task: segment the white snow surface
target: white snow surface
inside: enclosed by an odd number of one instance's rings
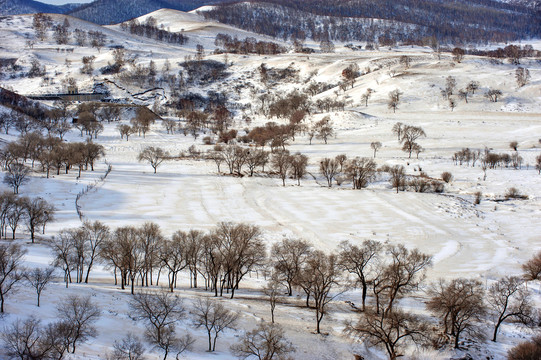
[[[235,93],[232,86],[251,81],[258,90],[263,88],[255,69],[263,63],[270,67],[284,68],[290,65],[299,70],[301,79],[338,82],[342,70],[353,62],[372,71],[358,79],[354,87],[337,96],[352,101],[345,111],[311,115],[310,122],[329,114],[337,133],[327,144],[300,136],[288,148],[309,155],[311,174],[298,187],[292,179],[283,187],[280,180],[263,174],[243,178],[219,175],[214,163],[194,160],[169,161],[160,166],[156,175],[148,164],[137,162],[137,155],[145,146],[159,146],[175,155],[193,145],[207,151],[201,140],[178,133],[169,136],[158,121],[145,138],[134,135],[129,141],[121,140],[114,124],[104,124],[105,130],[96,140],[106,148],[106,161],[113,166],[110,175],[80,201],[87,220],[100,220],[113,228],[154,220],[168,237],[178,230],[198,229],[210,230],[220,221],[243,222],[260,226],[269,246],[285,237],[307,239],[315,248],[330,252],[344,239],[357,243],[367,239],[400,243],[433,255],[433,267],[427,271],[427,283],[440,278],[466,277],[479,279],[487,284],[501,276],[521,274],[520,265],[541,249],[541,177],[534,167],[536,156],[541,155],[541,65],[534,59],[522,60],[532,75],[529,84],[517,89],[514,77],[515,65],[490,63],[487,58],[467,57],[456,65],[446,53],[439,59],[427,49],[406,47],[390,50],[354,52],[337,44],[336,54],[260,56],[229,55],[231,76],[215,89],[228,92],[241,103],[255,103],[247,86]],[[144,328],[127,317],[129,293],[114,286],[111,272],[99,266],[92,274],[90,284],[65,287],[60,276],[44,292],[40,309],[35,306],[35,295],[25,286],[8,298],[0,326],[33,315],[46,322],[55,320],[55,303],[68,294],[90,294],[104,311],[96,326],[99,335],[81,347],[70,359],[105,359],[115,340],[119,340],[129,331],[143,337]],[[55,84],[43,85],[40,78],[1,79],[1,84],[23,94],[55,92],[61,89],[60,80],[68,75],[76,78],[83,92],[104,78],[95,71],[93,79],[79,74],[81,56],[96,55],[96,69],[112,61],[111,49],[80,48],[70,43],[73,53],[57,52],[53,41],[37,42],[32,50],[24,47],[25,40],[33,37],[30,15],[0,18],[0,57],[17,57],[24,68],[35,56],[45,65]],[[339,294],[322,323],[324,335],[314,335],[314,312],[303,307],[301,293],[277,306],[277,319],[297,349],[295,359],[350,359],[355,351],[370,359],[385,359],[384,353],[355,342],[343,335],[344,321],[357,316],[344,301],[361,302],[358,289]],[[168,59],[172,66],[171,73],[179,72],[178,62],[194,52],[195,45],[201,43],[209,53],[214,49],[214,37],[218,32],[269,39],[202,19],[198,14],[163,9],[149,14],[171,31],[184,31],[191,41],[185,46],[174,46],[122,32],[119,25],[103,27],[70,18],[71,27],[104,31],[110,44],[121,44],[131,54],[138,54],[138,64],[154,60],[159,68]],[[376,159],[378,165],[405,165],[408,174],[418,174],[420,169],[436,179],[446,170],[455,177],[442,194],[395,192],[381,177],[367,189],[354,191],[348,184],[327,188],[317,169],[318,160],[344,153],[349,157],[372,157],[371,141],[383,142]],[[75,197],[84,187],[97,181],[107,168],[103,158],[94,172],[86,171],[79,180],[75,171],[48,179],[37,171],[21,190],[27,196],[42,196],[57,206],[56,221],[47,226],[47,234],[30,245],[29,235],[20,230],[16,241],[29,250],[24,263],[26,267],[46,266],[52,259],[46,241],[63,229],[81,225],[75,210]],[[192,326],[188,316],[178,327],[197,339],[186,359],[234,359],[228,347],[261,319],[269,320],[269,310],[261,290],[265,280],[255,274],[242,283],[236,300],[220,299],[243,315],[236,331],[229,331],[218,340],[217,353],[207,353],[205,332]],[[519,171],[508,168],[489,170],[485,181],[480,167],[454,166],[451,156],[463,147],[511,153],[508,142],[516,140],[525,163]],[[530,330],[503,324],[498,344],[483,340],[468,350],[472,355],[504,360],[507,350],[531,335]],[[408,159],[390,128],[397,122],[424,127],[427,137],[419,140],[425,151],[417,158]],[[467,104],[460,100],[453,112],[440,94],[447,76],[455,76],[459,90],[472,80],[480,81],[481,87]],[[183,273],[177,293],[184,298],[187,310],[196,298],[213,294],[189,288],[188,277]],[[411,347],[406,355],[429,359],[445,359],[458,354],[449,350],[425,351]],[[425,313],[423,294],[401,302],[408,311]],[[388,92],[398,88],[404,93],[396,114],[387,108]],[[510,187],[516,187],[529,199],[497,202]],[[489,87],[502,89],[504,95],[500,102],[491,103],[482,96]],[[403,69],[397,59],[406,52],[413,59],[411,69]],[[253,126],[279,120],[250,114]],[[359,100],[368,87],[375,90],[367,108]],[[302,85],[286,83],[276,86],[284,94]],[[241,130],[248,126],[237,112],[234,125]],[[539,283],[531,286],[537,304],[541,303]],[[67,141],[82,141],[76,129],[67,135]],[[0,136],[6,142],[17,139],[15,130]],[[147,348],[150,360],[162,358],[156,349]],[[475,192],[484,193],[480,206],[472,204]],[[313,98],[336,97],[333,89]],[[224,55],[206,55],[221,62]],[[114,95],[125,97],[127,92],[115,90]],[[70,68],[65,65],[66,57],[72,61]],[[145,89],[130,89],[132,94]]]

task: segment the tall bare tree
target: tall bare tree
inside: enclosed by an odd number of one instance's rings
[[[354,324],[350,322],[346,323],[346,333],[353,337],[366,342],[371,345],[385,349],[390,360],[395,360],[404,355],[403,352],[408,341],[418,344],[429,343],[426,340],[426,333],[428,330],[428,326],[416,316],[397,309],[390,314],[386,314],[382,312],[378,313],[373,309],[369,308],[364,314],[359,317],[359,321]]]
[[[472,336],[477,337],[482,336],[477,324],[484,319],[486,312],[486,307],[484,304],[484,289],[481,283],[476,280],[462,278],[458,278],[448,282],[441,280],[432,286],[428,293],[431,297],[427,304],[428,309],[439,316],[441,320],[443,328],[443,332],[454,337],[454,347],[459,350],[460,344],[460,338],[464,333],[468,333]]]
[[[246,331],[242,337],[240,342],[231,346],[232,352],[240,359],[245,359],[252,358],[260,360],[285,360],[290,359],[289,354],[295,351],[295,349],[284,333],[283,329],[278,325],[262,322],[256,328],[251,331]]]
[[[38,197],[33,199],[27,199],[24,203],[24,207],[26,215],[25,220],[27,228],[31,235],[31,240],[34,244],[36,230],[40,228],[44,228],[47,223],[54,220],[55,209],[53,205],[49,204],[46,200]]]
[[[371,268],[375,266],[375,263],[383,250],[383,245],[377,241],[371,240],[365,240],[360,247],[348,241],[345,241],[340,244],[339,263],[343,269],[355,277],[355,284],[361,286],[362,290],[362,310],[365,311],[365,305],[368,287],[370,280],[369,275]]]
[[[158,147],[149,146],[144,149],[139,153],[138,158],[139,161],[147,161],[151,165],[154,170],[154,173],[156,173],[158,166],[170,156],[168,152]]]
[[[328,255],[316,249],[307,260],[301,271],[300,281],[309,285],[310,293],[314,301],[314,306],[316,313],[316,331],[319,335],[321,321],[328,310],[327,305],[333,300],[335,296],[331,294],[331,290],[339,284],[340,278],[340,270],[338,264],[338,257],[334,254]]]
[[[494,325],[494,329],[492,341],[496,341],[498,332],[501,324],[509,319],[513,319],[518,321],[523,324],[528,325],[535,323],[534,312],[529,293],[525,287],[523,279],[513,276],[508,276],[499,280],[490,286],[487,295],[487,302],[489,306],[489,311],[493,317]]]
[[[59,302],[57,306],[58,315],[61,320],[67,327],[67,331],[65,340],[68,352],[75,353],[77,345],[86,341],[90,338],[96,336],[97,332],[93,325],[101,317],[101,312],[98,305],[94,304],[89,296],[85,297],[81,297],[76,295],[70,295]]]
[[[335,177],[339,174],[339,164],[335,159],[325,158],[320,161],[320,166],[319,166],[321,174],[324,176],[327,181],[328,187],[332,187],[332,182]]]
[[[11,291],[12,293],[17,284],[22,278],[22,262],[26,251],[16,244],[0,244],[0,313],[4,313],[4,306],[6,298]]]
[[[309,243],[303,240],[287,239],[283,239],[282,241],[274,244],[271,251],[271,261],[277,278],[287,289],[288,296],[292,296],[293,287],[301,280],[299,278],[302,266],[306,261],[310,255],[313,249]]]
[[[36,290],[37,298],[37,306],[40,307],[40,300],[41,294],[48,284],[53,277],[54,267],[50,267],[48,268],[35,268],[31,270],[24,272],[23,275],[24,279]]]
[[[215,351],[217,340],[220,334],[228,329],[234,329],[236,323],[240,314],[227,309],[221,302],[206,297],[203,299],[198,299],[194,305],[193,316],[194,316],[193,320],[196,327],[202,327],[206,330],[208,337],[208,352]]]
[[[284,187],[285,185],[285,179],[286,179],[292,164],[291,160],[291,156],[288,150],[280,150],[272,154],[271,160],[271,164],[275,172],[277,172],[282,180]]]
[[[133,296],[130,302],[130,312],[129,316],[134,320],[144,320],[146,327],[146,336],[153,345],[164,351],[164,360],[167,359],[169,352],[175,348],[175,343],[179,343],[175,338],[176,329],[175,324],[185,316],[185,310],[180,298],[166,291],[160,291],[155,293],[145,292],[138,293]]]
[[[373,180],[375,175],[376,169],[376,164],[373,159],[366,158],[362,158],[356,157],[356,158],[349,160],[345,168],[345,172],[349,178],[351,178],[354,189],[360,189],[368,187],[369,182]]]

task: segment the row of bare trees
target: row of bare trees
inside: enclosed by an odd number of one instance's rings
[[[0,153],[0,159],[2,168],[12,173],[21,167],[25,167],[30,160],[33,169],[36,162],[40,164],[41,170],[49,176],[51,170],[55,169],[58,176],[61,169],[65,169],[66,175],[72,167],[77,167],[80,176],[82,171],[89,168],[93,171],[95,162],[105,154],[103,146],[95,143],[90,140],[83,142],[74,142],[68,143],[64,142],[59,138],[51,136],[44,136],[38,132],[32,132],[22,136],[17,140],[9,143]],[[19,182],[12,182],[13,187]]]
[[[39,197],[35,198],[24,197],[20,197],[13,193],[5,192],[0,194],[0,236],[7,238],[8,226],[11,230],[13,239],[15,239],[15,233],[20,224],[24,223],[31,236],[32,243],[34,242],[36,232],[42,231],[44,234],[46,224],[54,220],[55,208],[45,200]]]
[[[189,271],[190,286],[198,287],[198,276],[203,277],[205,289],[215,292],[215,296],[230,292],[233,297],[243,278],[252,271],[262,265],[266,257],[264,245],[260,237],[259,227],[243,224],[221,223],[209,233],[193,230],[188,232],[178,231],[168,240],[163,236],[158,225],[147,222],[140,227],[124,226],[111,231],[106,225],[99,222],[84,223],[80,228],[63,230],[52,243],[55,259],[54,264],[63,270],[66,286],[72,282],[88,282],[92,270],[97,261],[114,270],[116,285],[119,279],[122,290],[130,284],[132,294],[138,281],[144,288],[153,285],[154,280],[158,286],[162,273],[166,274],[169,288],[172,293],[177,286],[179,273],[185,270]]]

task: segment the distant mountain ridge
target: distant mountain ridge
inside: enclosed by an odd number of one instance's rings
[[[97,0],[91,3],[83,5],[69,12],[69,15],[88,21],[103,25],[120,23],[130,19],[138,17],[163,8],[166,8],[183,11],[190,11],[202,6],[216,4],[225,0]]]
[[[422,44],[427,45],[436,41],[446,43],[473,43],[502,42],[541,37],[541,9],[538,0],[504,0],[500,1],[488,0],[305,0],[301,1],[279,0],[252,0],[224,3],[202,13],[205,17],[242,29],[281,38],[310,38],[314,40],[362,41],[390,45],[396,42]]]
[[[0,0],[0,15],[12,15],[34,13],[42,12],[45,13],[56,13],[63,14],[80,6],[80,4],[70,4],[59,6],[53,5],[31,0]]]

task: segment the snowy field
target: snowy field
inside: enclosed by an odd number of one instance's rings
[[[535,168],[535,158],[541,154],[541,62],[523,58],[522,65],[530,70],[531,81],[517,90],[513,64],[492,64],[485,58],[467,57],[458,65],[445,53],[440,59],[427,48],[410,48],[354,52],[338,45],[336,54],[257,56],[229,55],[231,77],[214,88],[228,91],[237,81],[259,82],[255,69],[263,63],[270,67],[284,68],[293,63],[302,80],[310,76],[316,81],[337,81],[344,67],[356,62],[361,70],[370,67],[372,72],[357,79],[353,88],[339,94],[340,98],[351,101],[344,111],[311,115],[311,122],[329,114],[337,134],[326,144],[300,135],[287,149],[309,155],[309,175],[298,185],[290,178],[283,187],[280,179],[262,173],[240,178],[218,174],[215,164],[201,160],[169,160],[159,167],[156,175],[148,164],[137,162],[137,155],[146,146],[158,146],[175,155],[193,145],[204,151],[211,148],[187,135],[169,135],[158,121],[144,138],[133,134],[129,141],[121,140],[115,124],[107,124],[96,141],[105,147],[106,155],[92,172],[86,171],[79,180],[75,171],[46,179],[42,173],[34,173],[30,182],[21,188],[22,195],[41,196],[57,206],[56,221],[48,225],[45,237],[30,245],[29,235],[20,230],[17,241],[29,250],[24,262],[27,267],[45,266],[53,260],[44,240],[81,223],[75,209],[75,198],[82,189],[96,181],[112,164],[110,175],[79,202],[87,220],[100,220],[112,228],[152,221],[158,223],[166,237],[178,230],[210,230],[220,221],[242,222],[260,226],[268,246],[284,238],[306,239],[317,248],[331,253],[343,239],[357,243],[369,239],[405,245],[433,255],[433,266],[427,272],[427,284],[440,278],[476,278],[487,284],[503,275],[520,275],[520,266],[541,248],[541,177]],[[144,330],[127,316],[129,293],[113,285],[113,274],[99,266],[88,285],[72,285],[66,290],[60,276],[44,291],[42,308],[35,307],[35,295],[25,286],[8,298],[0,326],[33,315],[46,322],[55,318],[55,302],[69,294],[90,294],[104,311],[97,325],[98,336],[80,347],[69,359],[104,359],[114,340],[120,340],[128,330],[142,337]],[[302,307],[302,293],[277,306],[277,319],[296,348],[295,359],[351,359],[354,351],[370,359],[386,358],[383,353],[356,343],[343,334],[344,321],[357,316],[344,301],[361,302],[358,289],[339,294],[322,324],[325,335],[314,335],[314,312]],[[364,190],[352,190],[350,184],[328,188],[317,167],[320,159],[346,153],[348,158],[373,156],[370,142],[381,141],[382,145],[375,159],[378,165],[404,165],[409,175],[419,174],[419,168],[435,179],[448,170],[455,177],[442,194],[408,192],[397,192],[380,178]],[[102,28],[109,40],[139,54],[138,63],[154,60],[159,69],[167,58],[176,72],[186,55],[193,55],[198,42],[211,51],[217,32],[227,32],[242,37],[251,35],[216,23],[205,23],[198,15],[164,11],[151,14],[173,32],[182,29],[191,40],[185,47],[167,46],[120,31],[119,25]],[[78,73],[81,56],[96,55],[96,69],[112,60],[110,49],[77,48],[68,55],[56,52],[54,43],[37,43],[33,49],[23,49],[24,34],[32,34],[30,16],[0,21],[1,57],[18,57],[23,67],[35,56],[47,66],[48,73],[77,77],[83,91],[102,77],[96,71],[93,79]],[[260,290],[266,281],[254,275],[242,283],[236,300],[220,299],[242,314],[237,331],[229,331],[218,340],[217,353],[207,353],[205,331],[194,328],[188,316],[179,327],[197,338],[192,350],[184,356],[190,359],[234,359],[228,347],[237,341],[243,330],[254,328],[260,319],[268,320],[271,314]],[[481,167],[455,166],[451,156],[462,148],[479,149],[489,148],[498,153],[511,153],[509,142],[518,141],[518,151],[525,161],[520,169],[488,169],[485,181]],[[484,358],[503,359],[508,349],[531,336],[531,331],[512,325],[503,325],[499,343],[483,342],[469,350],[472,355]],[[428,135],[418,141],[426,151],[409,160],[391,130],[396,122],[422,127]],[[452,112],[440,93],[448,76],[456,77],[458,90],[474,79],[482,86],[466,103],[460,100]],[[60,85],[41,86],[38,79],[3,79],[1,84],[23,94],[54,92]],[[178,294],[185,299],[186,309],[199,297],[213,294],[189,288],[188,274],[181,275]],[[455,353],[448,351],[438,352],[409,348],[408,355],[417,353],[420,359],[448,359]],[[404,94],[396,114],[387,108],[388,93],[397,88]],[[423,296],[403,300],[403,307],[414,312],[424,312]],[[510,187],[517,187],[528,199],[499,202]],[[482,96],[489,87],[503,90],[503,98],[494,104]],[[253,127],[272,121],[285,124],[287,120],[271,119],[251,114]],[[375,90],[366,108],[359,100],[368,87]],[[406,70],[397,61],[404,53],[412,58],[412,66]],[[241,103],[253,102],[247,88],[236,95]],[[73,27],[91,29],[96,26],[70,18]],[[282,92],[301,88],[302,84],[279,84]],[[67,134],[67,141],[82,141],[76,129]],[[540,285],[534,283],[535,301],[541,303]],[[336,97],[334,88],[313,98]],[[3,140],[16,140],[16,131],[0,135]],[[237,113],[234,128],[248,127]],[[159,352],[148,348],[149,359],[161,358]],[[480,205],[474,205],[475,192],[484,194]],[[223,61],[223,55],[207,55],[208,59]],[[72,60],[71,69],[65,67],[65,56]],[[122,98],[127,94],[115,89]],[[10,190],[2,183],[0,190]]]

